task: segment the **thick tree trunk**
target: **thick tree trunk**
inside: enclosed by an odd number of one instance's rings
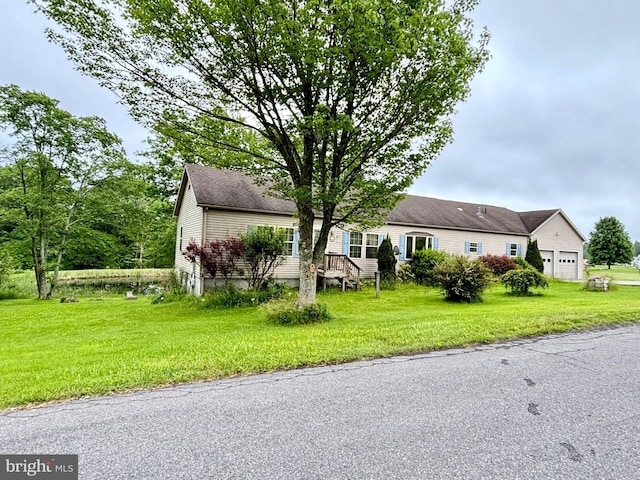
[[[313,262],[313,229],[314,215],[311,208],[299,208],[299,263],[299,270],[300,280],[298,301],[301,306],[313,304],[316,302],[316,297],[317,267]]]

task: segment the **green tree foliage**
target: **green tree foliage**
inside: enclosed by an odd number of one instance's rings
[[[634,256],[640,256],[640,243],[639,241],[635,241],[634,244]]]
[[[248,270],[245,274],[245,278],[248,284],[249,288],[259,290],[267,287],[268,282],[276,267],[284,261],[286,234],[286,230],[281,228],[270,226],[257,226],[249,229],[248,233],[240,236],[246,247],[244,254],[244,258]]]
[[[597,264],[606,264],[609,269],[613,263],[626,263],[631,261],[634,253],[634,247],[622,223],[616,217],[604,217],[597,222],[593,231],[591,232],[589,240],[589,253],[592,263]]]
[[[14,262],[10,255],[4,251],[0,251],[0,289],[6,286],[10,275],[13,271],[14,266]]]
[[[212,0],[207,2],[140,0],[112,2],[105,0],[31,0],[62,28],[48,35],[63,46],[80,71],[94,77],[121,97],[134,116],[172,140],[172,145],[190,158],[208,157],[216,149],[231,150],[237,156],[221,158],[222,165],[265,175],[272,194],[295,201],[300,235],[300,304],[315,303],[316,275],[311,265],[321,263],[330,228],[343,223],[378,224],[399,199],[398,192],[404,191],[453,137],[449,119],[458,104],[470,94],[469,81],[482,69],[488,57],[486,30],[475,40],[469,14],[478,0],[432,0],[363,2],[356,0],[335,1],[325,0],[256,2],[252,0]],[[313,244],[313,227],[316,210],[323,213],[319,239]]]
[[[23,91],[14,85],[0,87],[0,128],[4,129],[15,142],[7,148],[7,173],[12,179],[11,187],[0,193],[0,201],[5,213],[14,224],[13,233],[26,239],[35,276],[40,300],[51,297],[72,231],[78,222],[96,183],[109,176],[110,164],[125,161],[120,139],[107,131],[104,120],[96,117],[75,117],[58,107],[58,102],[40,93]]]
[[[478,259],[471,261],[466,256],[460,255],[454,255],[435,266],[436,283],[442,290],[447,301],[464,302],[470,303],[482,301],[482,293],[492,284],[492,275],[490,270]]]
[[[445,252],[429,249],[423,249],[413,252],[411,260],[409,262],[411,271],[416,283],[423,285],[432,286],[436,285],[436,278],[435,269],[438,264],[444,261],[447,257]]]
[[[542,273],[544,272],[544,263],[538,247],[537,239],[532,241],[531,239],[528,240],[527,251],[525,257],[525,261],[526,261],[539,272]]]
[[[381,281],[390,284],[395,284],[397,279],[396,266],[397,261],[395,256],[390,238],[387,236],[382,242],[378,248],[376,255],[377,259],[378,269],[380,273]]]
[[[545,288],[549,286],[545,276],[533,267],[528,268],[520,268],[508,271],[500,278],[500,282],[514,295],[523,296],[530,295],[530,288]]]

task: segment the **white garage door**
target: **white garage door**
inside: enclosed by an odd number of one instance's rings
[[[578,279],[578,252],[564,252],[560,251],[559,254],[559,274],[560,278],[565,279]]]
[[[544,268],[544,272],[543,270],[544,275],[549,277],[553,277],[553,251],[540,250],[540,252],[543,262]]]

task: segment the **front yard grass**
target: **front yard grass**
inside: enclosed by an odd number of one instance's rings
[[[627,281],[640,281],[640,269],[632,266],[612,265],[610,269],[605,265],[597,265],[588,268],[585,277],[594,275],[611,278],[612,280]]]
[[[204,379],[209,379],[432,350],[617,323],[640,320],[640,287],[620,286],[610,292],[586,292],[582,284],[555,282],[542,295],[523,298],[504,295],[504,288],[497,286],[487,292],[482,304],[448,304],[437,291],[405,284],[392,291],[383,291],[378,300],[373,289],[344,293],[336,292],[318,293],[319,300],[327,304],[334,318],[328,323],[294,327],[279,326],[267,322],[264,312],[256,307],[221,310],[205,310],[184,302],[151,305],[149,297],[127,302],[124,298],[81,299],[79,303],[65,304],[32,300],[6,300],[0,302],[0,409],[84,396],[104,394]]]

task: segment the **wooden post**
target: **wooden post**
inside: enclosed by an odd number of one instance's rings
[[[376,298],[379,298],[380,292],[380,273],[381,272],[377,271],[375,273],[375,280],[376,294]]]

